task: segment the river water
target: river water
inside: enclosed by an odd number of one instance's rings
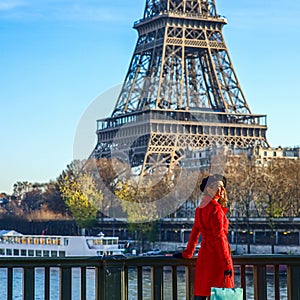
[[[59,300],[59,284],[60,274],[58,268],[51,268],[50,275],[50,284],[51,288],[50,295],[50,300]],[[44,300],[44,270],[42,269],[36,269],[35,280],[35,300]],[[22,294],[22,286],[23,282],[21,269],[14,269],[13,276],[14,277],[13,296],[14,300],[23,299]],[[80,269],[74,268],[72,271],[72,300],[80,300]],[[95,299],[95,273],[94,269],[87,269],[87,299],[91,300]],[[129,300],[137,300],[137,278],[136,271],[130,269],[128,274],[129,284]],[[151,300],[151,272],[146,269],[143,273],[143,300]],[[164,271],[164,296],[165,300],[172,300],[172,274],[168,271]],[[178,272],[177,284],[178,286],[178,300],[185,300],[185,271]],[[3,300],[7,299],[7,293],[6,289],[7,283],[7,271],[4,269],[0,269],[0,299]],[[251,274],[246,275],[247,291],[247,300],[250,300],[254,299],[253,282],[253,276]],[[287,300],[287,288],[286,275],[282,275],[280,278],[280,300]],[[267,279],[268,299],[274,299],[274,293],[273,276],[268,274]],[[235,285],[239,286],[240,276],[235,274]]]

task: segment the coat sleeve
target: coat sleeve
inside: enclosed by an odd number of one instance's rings
[[[218,209],[211,217],[211,223],[210,225],[212,229],[213,240],[215,245],[215,249],[217,249],[218,256],[224,263],[225,268],[228,269],[232,269],[232,263],[230,251],[226,234],[225,235],[224,213],[220,210]]]
[[[198,209],[196,209],[195,217],[195,221],[193,226],[186,249],[182,252],[182,257],[185,258],[190,258],[193,256],[196,246],[198,243],[199,238],[200,234],[199,223],[199,216]]]

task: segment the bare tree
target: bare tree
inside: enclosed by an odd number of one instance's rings
[[[231,215],[235,215],[236,223],[239,217],[243,217],[246,223],[247,229],[247,252],[250,253],[250,227],[249,218],[252,217],[257,216],[257,208],[255,203],[259,196],[259,186],[258,178],[260,171],[257,167],[254,158],[246,155],[242,155],[238,156],[230,156],[228,160],[226,172],[226,176],[228,179],[228,186],[227,188]]]

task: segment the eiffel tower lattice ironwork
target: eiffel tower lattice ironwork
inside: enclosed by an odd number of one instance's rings
[[[222,33],[223,26],[227,23],[226,19],[217,14],[215,0],[147,0],[143,18],[133,24],[138,33],[138,41],[120,94],[111,116],[98,121],[97,133],[98,141],[92,156],[96,158],[116,156],[124,160],[137,170],[141,177],[156,172],[167,172],[180,163],[185,156],[187,149],[195,151],[215,146],[224,146],[243,149],[259,145],[267,148],[266,131],[266,115],[253,115],[244,95],[232,64]]]

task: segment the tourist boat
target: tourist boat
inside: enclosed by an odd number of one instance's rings
[[[107,237],[101,233],[96,236],[70,236],[30,235],[24,235],[13,230],[0,230],[0,257],[53,257],[96,256],[100,257],[109,256],[123,255],[124,250],[119,243],[118,237]]]

